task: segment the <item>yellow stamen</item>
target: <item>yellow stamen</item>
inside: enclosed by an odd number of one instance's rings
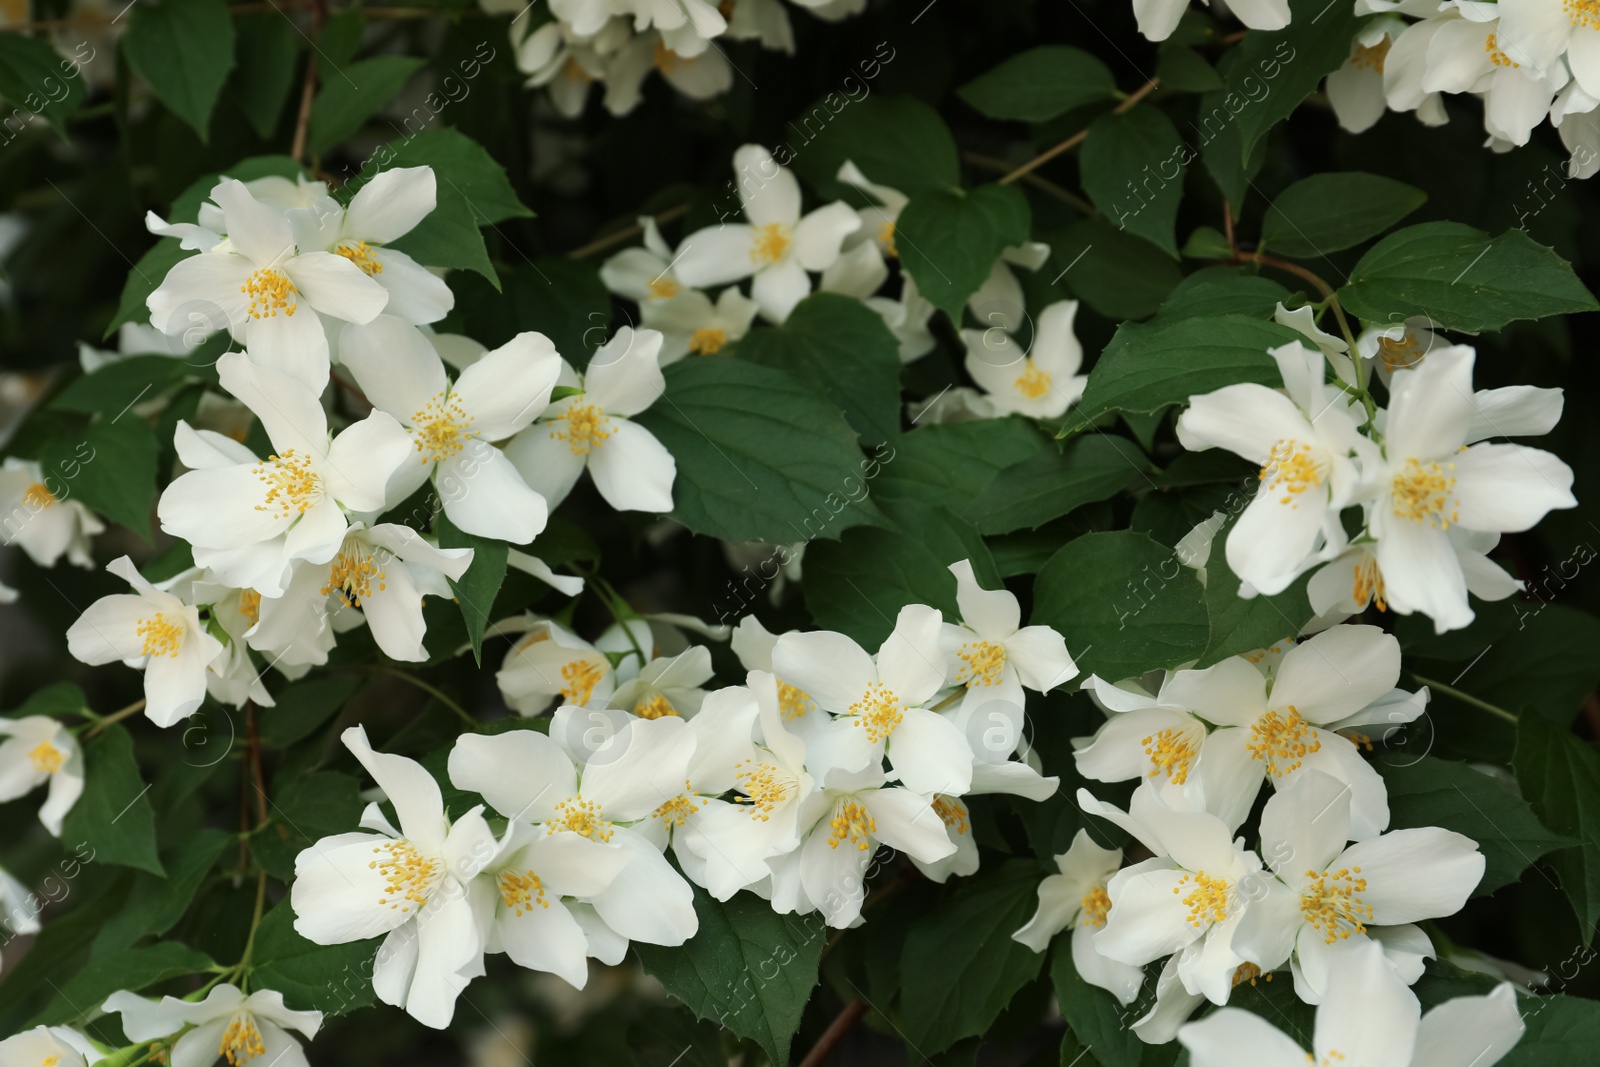
[[[1357,894],[1367,891],[1367,883],[1358,866],[1331,871],[1306,870],[1305,877],[1309,880],[1302,890],[1300,906],[1305,921],[1324,934],[1325,942],[1331,944],[1366,932],[1365,922],[1372,921],[1374,912]]]
[[[51,774],[58,772],[64,764],[65,754],[54,746],[49,740],[42,742],[28,753],[31,764],[35,770],[42,773]]]
[[[1412,368],[1420,364],[1426,354],[1419,339],[1411,330],[1406,329],[1400,338],[1380,337],[1378,344],[1378,355],[1388,370],[1394,371]]]
[[[877,239],[885,255],[892,257],[898,257],[897,247],[895,243],[896,225],[895,221],[885,221],[880,224]]]
[[[648,285],[649,295],[653,298],[668,299],[678,294],[681,290],[680,284],[673,279],[662,276],[658,276],[650,281]]]
[[[412,415],[412,434],[418,452],[422,454],[422,462],[439,462],[462,451],[468,439],[472,436],[471,425],[474,420],[466,411],[459,397],[440,393],[427,403],[425,407]]]
[[[253,589],[245,589],[240,591],[238,603],[238,611],[253,624],[259,621],[261,594]]]
[[[406,839],[393,839],[373,848],[373,853],[381,858],[368,863],[369,868],[378,871],[385,882],[383,895],[379,900],[379,906],[388,905],[391,910],[410,912],[414,906],[419,910],[427,904],[431,892],[443,873],[442,864],[434,857],[425,856]]]
[[[849,714],[855,717],[856,725],[864,728],[871,743],[876,743],[889,737],[904,717],[897,696],[878,682],[872,682],[868,687],[862,698],[848,707]]]
[[[679,713],[669,701],[662,695],[658,693],[647,700],[643,699],[637,702],[633,710],[635,715],[645,719],[655,719],[665,717],[681,717]]]
[[[1229,885],[1226,880],[1211,878],[1202,870],[1191,875],[1186,874],[1173,889],[1174,894],[1180,894],[1184,886],[1192,883],[1193,887],[1182,899],[1182,904],[1189,909],[1187,921],[1199,929],[1227,918]]]
[[[591,83],[594,79],[587,69],[574,57],[569,57],[562,70],[562,75],[566,80],[586,84]]]
[[[1453,492],[1457,480],[1449,472],[1455,469],[1455,464],[1421,463],[1416,457],[1408,457],[1404,468],[1393,475],[1391,490],[1393,512],[1396,516],[1444,530],[1457,521],[1459,500]]]
[[[176,656],[183,642],[184,636],[184,628],[180,623],[167,619],[164,614],[158,612],[154,616],[141,620],[135,630],[135,634],[143,639],[143,656]]]
[[[958,799],[940,794],[934,797],[931,804],[933,811],[938,814],[948,829],[953,829],[957,836],[965,835],[969,829],[968,811]]]
[[[286,316],[292,316],[297,308],[297,290],[286,274],[277,269],[267,268],[253,272],[239,290],[249,298],[247,312],[252,318],[259,319],[274,317],[282,310]]]
[[[555,809],[556,815],[547,825],[547,833],[553,834],[559,831],[570,831],[599,842],[609,841],[613,834],[611,822],[605,819],[600,805],[592,801],[585,801],[580,794],[559,802]]]
[[[563,684],[559,692],[568,704],[586,705],[591,698],[595,687],[601,679],[602,674],[599,668],[592,662],[582,659],[570,661],[561,667]]]
[[[791,720],[803,717],[816,705],[807,693],[792,685],[779,681],[777,686],[780,712],[785,720]]]
[[[778,222],[754,227],[754,236],[750,256],[753,262],[770,264],[776,262],[782,258],[787,249],[791,239],[788,228]]]
[[[371,596],[374,579],[380,592],[386,589],[385,573],[380,570],[372,554],[360,542],[352,541],[346,544],[330,565],[328,583],[320,589],[321,595],[337,594],[345,607],[360,607]]]
[[[1384,66],[1386,58],[1391,46],[1391,40],[1386,36],[1374,45],[1358,45],[1355,50],[1350,60],[1351,64],[1359,68],[1369,69],[1380,75],[1384,72]]]
[[[1306,756],[1320,751],[1321,745],[1313,727],[1305,721],[1294,707],[1290,705],[1288,717],[1283,717],[1275,710],[1269,711],[1250,726],[1251,740],[1245,744],[1253,759],[1266,761],[1267,774],[1280,778],[1299,768]]]
[[[1492,65],[1498,67],[1518,68],[1520,64],[1512,60],[1499,46],[1496,33],[1489,33],[1486,38],[1485,50],[1489,55]],[[1586,0],[1576,0],[1576,3],[1582,4]],[[1576,16],[1572,24],[1577,25]],[[1568,0],[1570,6],[1575,0]]]
[[[553,428],[550,432],[551,439],[562,439],[568,442],[574,455],[585,455],[593,449],[599,447],[612,435],[605,414],[597,405],[575,405],[570,406],[551,420],[552,427],[557,423],[565,423],[565,429]]]
[[[280,519],[294,514],[303,514],[311,507],[320,501],[323,495],[323,484],[320,476],[312,467],[310,457],[289,449],[278,455],[272,455],[251,470],[266,487],[263,503],[255,506],[255,510],[275,512]]]
[[[1236,969],[1231,983],[1235,987],[1241,984],[1247,982],[1253,987],[1257,985],[1258,979],[1270,982],[1274,979],[1271,972],[1267,972],[1263,979],[1261,969],[1253,963],[1245,962]]]
[[[1103,927],[1106,923],[1112,904],[1106,889],[1102,886],[1096,886],[1081,898],[1078,924],[1099,927]]]
[[[334,249],[335,253],[353,263],[369,277],[382,273],[383,265],[373,256],[371,247],[364,241],[343,243]]]
[[[1296,497],[1307,490],[1321,487],[1324,470],[1313,456],[1309,444],[1288,439],[1281,439],[1275,443],[1266,462],[1258,473],[1264,486],[1270,490],[1283,492],[1280,503],[1297,508]]]
[[[871,835],[875,833],[875,821],[863,806],[853,800],[841,800],[836,806],[834,815],[830,820],[830,834],[828,841],[830,848],[836,848],[845,841],[855,842],[858,851],[868,851],[871,847]]]
[[[36,482],[29,485],[24,492],[22,498],[22,503],[34,509],[43,509],[54,505],[58,499],[44,483]]]
[[[701,327],[692,332],[688,345],[690,353],[700,355],[708,355],[717,353],[727,344],[727,335],[724,329],[712,327]]]
[[[1370,603],[1374,603],[1380,611],[1386,611],[1385,588],[1384,580],[1374,555],[1367,555],[1354,566],[1353,596],[1356,603],[1363,607]]]
[[[654,47],[652,65],[664,75],[674,73],[682,63],[687,61],[673,51],[661,40],[657,40]]]
[[[1037,366],[1032,357],[1026,357],[1024,361],[1024,371],[1013,383],[1014,388],[1023,396],[1030,399],[1038,399],[1051,389],[1052,376]]]
[[[793,798],[799,786],[794,778],[772,763],[744,760],[735,771],[739,792],[734,798],[736,802],[751,805],[750,814],[752,819],[765,822],[770,820],[771,813],[780,805]]]
[[[957,652],[957,657],[963,663],[954,680],[956,684],[964,684],[969,688],[977,686],[993,686],[1001,683],[1006,662],[1006,652],[1002,644],[981,641],[962,644]]]
[[[504,906],[511,909],[517,917],[530,913],[535,906],[548,909],[549,905],[541,879],[531,869],[522,874],[509,871],[500,873],[495,880]]]
[[[704,800],[693,795],[691,782],[685,780],[685,791],[663,803],[654,810],[653,817],[661,819],[669,826],[683,826],[689,817],[696,813],[705,804]]]
[[[217,1054],[223,1056],[232,1067],[237,1067],[258,1056],[264,1055],[266,1050],[262,1037],[251,1016],[242,1012],[231,1020],[221,1037]]]
[[[1174,784],[1184,784],[1192,764],[1197,755],[1196,748],[1189,740],[1172,728],[1167,728],[1143,739],[1141,744],[1152,765],[1147,777],[1155,778],[1164,772]]]

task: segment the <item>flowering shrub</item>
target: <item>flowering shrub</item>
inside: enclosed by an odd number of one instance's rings
[[[44,0],[0,10],[0,345],[0,539],[0,1067],[498,1063],[728,1064],[855,1062],[1514,1066],[1589,1062],[1600,1033],[1591,943],[1600,915],[1600,625],[1586,500],[1597,477],[1582,345],[1591,312],[1585,178],[1600,168],[1600,19],[1590,1],[1107,3],[1090,10],[962,0],[585,0],[380,7],[142,0],[122,10]]]

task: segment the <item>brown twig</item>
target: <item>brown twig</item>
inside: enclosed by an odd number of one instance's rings
[[[1257,252],[1241,252],[1236,249],[1233,263],[1237,265],[1247,262],[1269,267],[1300,277],[1313,285],[1333,312],[1354,357],[1356,346],[1354,335],[1333,288],[1319,276],[1307,269],[1296,264]]]
[[[864,999],[854,999],[847,1003],[800,1062],[798,1067],[819,1067],[852,1027],[865,1015],[870,1007]]]
[[[1024,177],[1043,164],[1077,146],[1088,136],[1089,129],[1081,130],[1007,174],[999,180],[998,184],[1010,184]],[[1160,78],[1151,78],[1148,82],[1123,100],[1113,109],[1112,113],[1121,114],[1126,112],[1158,87]]]
[[[86,740],[95,736],[110,725],[140,712],[146,705],[146,699],[142,698],[129,705],[95,721],[84,735]]]
[[[1027,174],[1022,177],[1021,181],[1049,195],[1070,205],[1087,217],[1092,217],[1098,214],[1097,210],[1090,202],[1059,185],[1035,174]],[[1004,174],[1012,169],[1011,164],[1003,160],[973,152],[963,152],[963,159],[970,164]]]
[[[305,164],[309,124],[317,80],[318,60],[317,42],[327,14],[326,0],[314,0],[312,7],[312,33],[310,39],[312,46],[307,55],[307,62],[290,156],[300,163]]]
[[[643,233],[643,227],[637,223],[598,238],[568,253],[568,258],[579,259],[614,246]],[[659,224],[672,221],[687,213],[690,205],[685,202],[673,206],[653,215],[654,220]]]
[[[248,755],[256,792],[257,828],[265,825],[268,821],[267,805],[268,801],[261,758],[261,745],[257,724],[256,707],[253,701],[247,701],[245,707]]]

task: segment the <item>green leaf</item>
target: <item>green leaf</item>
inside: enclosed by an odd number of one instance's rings
[[[273,749],[285,748],[307,736],[340,711],[361,685],[360,679],[328,677],[303,680],[290,685],[277,695],[274,708],[260,710],[260,736],[264,744]]]
[[[311,109],[308,148],[314,157],[339,144],[360,130],[364,123],[398,95],[411,75],[427,62],[421,57],[384,55],[352,63],[339,70],[325,74]]]
[[[1164,321],[1235,314],[1265,319],[1271,319],[1278,303],[1288,301],[1292,295],[1283,286],[1268,278],[1246,273],[1240,268],[1214,266],[1202,269],[1183,278],[1161,306],[1157,318]]]
[[[270,823],[252,838],[251,848],[256,858],[269,873],[284,881],[292,881],[296,857],[322,837],[354,830],[361,814],[360,783],[349,775],[327,771],[314,771],[276,784],[269,811]]]
[[[172,267],[196,252],[181,249],[179,240],[175,238],[163,238],[145,252],[134,265],[128,276],[120,297],[117,310],[102,336],[109,337],[127,322],[148,323],[149,311],[146,302],[149,295],[159,287]]]
[[[294,80],[299,36],[293,23],[279,12],[263,11],[239,16],[238,23],[240,32],[237,49],[237,73],[234,79],[236,102],[252,127],[264,140],[271,139],[278,126]]]
[[[1050,237],[1052,257],[1045,270],[1065,283],[1072,293],[1102,315],[1112,320],[1142,319],[1154,314],[1183,276],[1178,265],[1148,241],[1116,228],[1102,218],[1081,221]]]
[[[410,256],[419,263],[428,266],[473,271],[489,281],[497,291],[501,289],[501,281],[489,257],[486,242],[480,227],[481,221],[466,200],[455,194],[440,191],[436,206],[416,227],[393,242],[392,247]]]
[[[60,437],[40,451],[40,466],[65,483],[65,492],[57,492],[58,497],[71,496],[115,522],[123,524],[147,540],[150,536],[149,519],[156,493],[158,444],[150,425],[134,414],[123,414],[119,417],[103,418],[89,426],[76,442]]]
[[[1386,782],[1391,816],[1389,829],[1439,826],[1462,834],[1476,841],[1486,860],[1486,871],[1474,894],[1481,897],[1517,880],[1525,870],[1550,851],[1576,842],[1547,830],[1515,788],[1501,779],[1482,773],[1463,763],[1425,756],[1414,762],[1389,763],[1381,759],[1374,765]],[[1383,735],[1374,729],[1374,740],[1381,740]]]
[[[1139,531],[1089,533],[1064,545],[1040,571],[1035,584],[1033,622],[1049,624],[1061,633],[1084,675],[1094,674],[1113,682],[1158,668],[1172,668],[1196,658],[1204,650],[1209,634],[1202,589],[1194,573],[1180,563],[1173,552]]]
[[[956,514],[963,514],[1002,471],[1029,459],[1056,451],[1032,422],[1017,415],[957,424],[931,424],[914,429],[900,438],[872,490],[885,499],[914,500],[941,506]]]
[[[163,942],[151,946],[128,949],[99,958],[60,987],[59,994],[51,1004],[33,1020],[34,1024],[55,1025],[69,1023],[81,1025],[111,994],[120,990],[138,991],[169,979],[208,971],[217,966],[208,956],[177,942]]]
[[[65,136],[65,121],[80,108],[86,96],[80,70],[73,60],[61,57],[47,36],[30,37],[15,33],[2,33],[0,37],[0,100],[7,101],[11,108],[26,110],[45,119],[56,131]],[[9,126],[5,130],[6,143],[15,135],[17,130]]]
[[[938,909],[918,917],[908,931],[901,959],[903,1022],[907,1044],[924,1053],[939,1052],[961,1038],[984,1034],[1022,988],[1038,976],[1044,957],[1009,936],[1026,923],[1037,906],[1038,868],[1033,862],[1015,860],[958,883],[956,890]]]
[[[1431,222],[1408,227],[1387,236],[1362,257],[1337,295],[1345,308],[1368,322],[1385,323],[1424,314],[1447,328],[1472,332],[1497,330],[1513,321],[1595,310],[1600,306],[1565,260],[1518,229],[1491,238],[1481,230],[1456,222]]]
[[[1121,326],[1091,372],[1085,394],[1076,410],[1075,430],[1110,412],[1154,413],[1170,405],[1187,403],[1189,397],[1241,382],[1281,385],[1276,365],[1267,349],[1302,338],[1290,328],[1237,313]]]
[[[1326,172],[1310,176],[1289,186],[1274,200],[1262,223],[1262,249],[1295,258],[1312,258],[1349,248],[1381,233],[1422,206],[1428,198],[1424,191],[1390,178],[1359,172]]]
[[[474,338],[492,348],[499,347],[521,332],[530,330],[544,333],[573,365],[582,368],[594,350],[611,336],[611,298],[594,266],[562,257],[543,257],[522,268],[506,270],[503,277],[504,294],[495,292],[482,282],[459,275],[450,279],[457,296],[456,313]]]
[[[1041,46],[1017,54],[957,90],[957,96],[991,119],[1043,122],[1086,104],[1114,99],[1118,93],[1111,73],[1102,61],[1081,49],[1064,46]]]
[[[1519,999],[1519,1007],[1526,1030],[1520,1041],[1497,1063],[1499,1067],[1570,1067],[1590,1059],[1600,1038],[1600,1004],[1588,997],[1556,994]],[[1562,964],[1577,965],[1576,955]],[[1593,954],[1585,952],[1582,960],[1587,963]]]
[[[43,687],[35,691],[15,710],[4,712],[5,717],[17,719],[33,716],[47,716],[59,718],[81,715],[86,706],[84,695],[80,688],[71,683],[57,682]]]
[[[1523,793],[1546,828],[1580,841],[1580,845],[1554,853],[1550,861],[1578,919],[1583,944],[1591,943],[1600,916],[1600,754],[1568,731],[1537,714],[1520,715],[1512,764]]]
[[[835,538],[849,526],[881,522],[883,517],[868,498],[869,484],[882,467],[879,456],[864,458],[842,413],[826,397],[786,373],[730,357],[711,356],[678,362],[665,369],[666,391],[662,399],[636,419],[670,450],[677,463],[673,516],[694,532],[727,540],[789,544],[818,537]]]
[[[102,413],[113,419],[138,401],[159,398],[164,391],[184,383],[215,381],[215,375],[206,373],[211,368],[198,368],[185,360],[167,355],[136,355],[106,365],[73,381],[50,401],[49,407],[54,410],[87,414]]]
[[[263,916],[252,948],[252,988],[269,988],[280,992],[291,1009],[320,1011],[332,1015],[344,1014],[375,1002],[372,980],[376,953],[382,940],[378,938],[327,946],[315,944],[300,936],[293,928],[294,916],[289,899],[284,899]]]
[[[208,827],[188,838],[166,858],[167,876],[163,878],[142,871],[136,876],[131,889],[115,914],[106,920],[94,941],[93,952],[95,956],[126,949],[148,934],[163,935],[183,917],[205,879],[226,848],[237,847],[236,835]]]
[[[1061,1064],[1065,1067],[1074,1062],[1087,1064],[1091,1058],[1103,1067],[1164,1067],[1174,1061],[1180,1049],[1176,1042],[1160,1045],[1146,1045],[1130,1027],[1148,1011],[1150,1004],[1142,999],[1124,1009],[1112,994],[1083,980],[1074,967],[1066,937],[1057,937],[1051,948],[1051,980],[1062,1015],[1066,1020],[1076,1047],[1064,1043]],[[1079,1050],[1092,1053],[1085,1057]]]
[[[470,205],[476,217],[490,224],[496,224],[513,218],[532,217],[534,213],[519,200],[503,168],[484,147],[455,129],[444,128],[422,132],[390,142],[383,150],[382,168],[426,165],[434,168],[441,200],[453,192]]]
[[[1530,707],[1546,718],[1562,726],[1570,725],[1578,715],[1586,697],[1600,681],[1600,661],[1592,654],[1600,645],[1600,621],[1589,613],[1559,604],[1545,604],[1514,599],[1509,602],[1517,624],[1467,652],[1465,658],[1473,658],[1469,671],[1457,678],[1458,670],[1446,668],[1435,670],[1420,662],[1415,665],[1426,675],[1456,678],[1455,686],[1486,702],[1507,709]]]
[[[1271,646],[1283,639],[1296,636],[1315,616],[1305,590],[1311,574],[1304,575],[1283,592],[1274,596],[1259,595],[1247,599],[1239,596],[1240,581],[1226,561],[1225,540],[1239,519],[1235,514],[1214,535],[1205,570],[1207,575],[1204,594],[1209,633],[1207,646],[1196,667],[1206,667],[1232,656]]]
[[[483,636],[506,573],[509,546],[504,542],[460,531],[442,510],[436,519],[436,530],[441,548],[472,548],[474,553],[471,563],[459,581],[451,579],[449,583],[459,605],[472,646],[475,659],[480,665]]]
[[[235,29],[229,9],[223,0],[161,0],[134,6],[122,47],[129,63],[162,102],[194,129],[202,142],[209,141],[209,125],[214,106],[234,64]]]
[[[1131,441],[1117,436],[1094,434],[1070,442],[1064,452],[1046,451],[1002,471],[964,512],[984,536],[1036,528],[1083,505],[1108,499],[1154,470],[1142,451]]]
[[[134,754],[131,736],[121,724],[111,724],[84,746],[85,790],[63,821],[62,841],[72,844],[87,843],[94,852],[94,859],[136,868],[165,877],[165,871],[157,855],[154,812]]]
[[[824,100],[792,119],[785,129],[794,139],[773,147],[775,159],[782,165],[792,164],[825,198],[843,198],[857,207],[866,204],[866,194],[838,181],[837,172],[846,161],[853,162],[871,180],[910,195],[930,190],[950,190],[961,185],[958,149],[943,119],[930,105],[912,96],[873,95],[841,109],[829,108]]]
[[[900,436],[900,403],[898,342],[878,314],[859,300],[834,293],[819,292],[798,303],[781,328],[755,330],[738,343],[736,357],[786,372],[827,394],[842,410],[864,444],[880,444]]]
[[[787,1067],[791,1044],[817,978],[820,955],[830,933],[819,915],[778,915],[768,902],[750,893],[740,893],[720,904],[696,885],[694,903],[699,929],[683,947],[666,948],[637,942],[633,943],[644,969],[697,1016],[760,1044],[776,1067]]]
[[[1206,59],[1195,49],[1169,39],[1160,46],[1157,74],[1163,88],[1176,91],[1201,93],[1224,88],[1224,83],[1221,77]]]
[[[1028,241],[1031,215],[1026,198],[1013,186],[987,185],[968,191],[939,188],[914,194],[896,219],[896,245],[903,268],[911,274],[920,293],[959,324],[963,306],[989,276],[1003,249]]]
[[[1114,227],[1150,241],[1176,259],[1175,221],[1182,195],[1185,170],[1194,155],[1164,112],[1152,106],[1136,106],[1123,113],[1109,112],[1094,121],[1080,150],[1082,180],[1085,191]]]

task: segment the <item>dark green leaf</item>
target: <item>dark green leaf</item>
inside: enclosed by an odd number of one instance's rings
[[[450,580],[450,586],[456,597],[471,641],[475,659],[481,664],[481,651],[483,635],[505,576],[508,557],[508,545],[504,542],[482,537],[459,530],[442,510],[436,519],[436,530],[441,548],[471,548],[474,552],[472,562],[460,580]]]
[[[270,139],[276,130],[294,81],[299,35],[294,24],[280,12],[264,11],[257,13],[240,15],[238,22],[240,33],[237,50],[238,72],[235,81],[237,104],[257,133],[264,139]]]
[[[116,523],[121,523],[148,540],[150,533],[149,519],[156,492],[158,444],[150,425],[136,415],[124,412],[114,417],[104,417],[88,427],[77,441],[61,438],[40,451],[40,462],[50,476],[64,482],[65,491],[56,493],[57,497],[72,497]]]
[[[357,679],[330,677],[301,680],[290,685],[277,695],[275,707],[260,709],[260,739],[268,746],[275,749],[284,748],[307,736],[340,711],[362,683]]]
[[[1109,70],[1098,58],[1080,49],[1066,46],[1041,46],[1019,53],[957,90],[957,95],[977,110],[991,118],[1032,122],[1044,122],[1082,105],[1116,98],[1116,86]]]
[[[1164,112],[1150,106],[1136,106],[1123,113],[1110,112],[1095,120],[1080,151],[1083,185],[1092,200],[1115,228],[1149,240],[1176,259],[1175,219],[1182,196],[1185,168],[1194,156]]]
[[[1232,571],[1226,559],[1225,546],[1227,536],[1238,520],[1235,514],[1215,533],[1206,566],[1205,602],[1210,634],[1206,649],[1197,666],[1206,667],[1232,656],[1271,646],[1284,638],[1295,637],[1314,616],[1306,592],[1309,573],[1275,596],[1258,595],[1248,599],[1239,596],[1240,580]]]
[[[911,274],[921,294],[960,323],[963,305],[989,276],[1002,251],[1028,240],[1031,216],[1026,198],[1014,186],[988,185],[965,191],[939,188],[918,193],[905,205],[896,222],[896,245],[903,268]]]
[[[885,499],[914,500],[942,506],[959,515],[984,492],[1002,470],[1055,449],[1030,421],[1015,415],[1000,419],[921,426],[902,436],[872,490]]]
[[[1063,1044],[1061,1064],[1066,1067],[1072,1062],[1087,1063],[1092,1059],[1103,1067],[1165,1067],[1173,1062],[1180,1049],[1176,1042],[1163,1045],[1147,1045],[1129,1028],[1150,1008],[1148,987],[1145,999],[1123,1008],[1112,994],[1086,982],[1076,972],[1065,938],[1058,938],[1051,950],[1051,979],[1060,1009],[1070,1028],[1072,1040]]]
[[[285,783],[278,783],[268,809],[270,822],[252,838],[252,851],[256,858],[271,875],[287,882],[292,880],[296,856],[322,837],[355,830],[362,808],[359,782],[349,775],[327,771],[314,771],[305,775],[291,778]]]
[[[1219,267],[1204,268],[1184,278],[1161,306],[1158,316],[1161,321],[1173,321],[1178,319],[1237,314],[1266,319],[1272,318],[1277,304],[1288,300],[1292,294],[1281,285],[1261,276],[1244,273],[1242,268]]]
[[[50,402],[51,409],[86,414],[103,413],[113,419],[138,401],[159,398],[165,390],[185,382],[215,380],[215,376],[204,373],[210,368],[198,368],[185,360],[167,355],[136,355],[130,358],[109,363],[94,372],[74,380]]]
[[[1052,258],[1045,270],[1065,283],[1072,293],[1101,314],[1113,320],[1142,319],[1153,314],[1183,277],[1178,265],[1151,243],[1114,227],[1103,218],[1080,221],[1051,237]]]
[[[1002,534],[1022,529],[1034,529],[1082,505],[1106,499],[1139,482],[1145,473],[1154,471],[1141,449],[1125,438],[1094,433],[1069,443],[1064,452],[1047,451],[1002,471],[964,512],[984,535]]]
[[[203,142],[208,141],[210,119],[217,99],[233,67],[235,30],[230,12],[224,0],[161,0],[157,3],[140,3],[133,8],[122,47],[129,63],[165,105],[192,127]]]
[[[543,257],[523,268],[504,271],[504,294],[495,292],[478,280],[457,276],[451,280],[458,299],[457,312],[470,327],[472,336],[494,349],[521,332],[531,330],[546,334],[564,357],[581,369],[595,349],[610,337],[611,299],[594,266],[562,257]]]
[[[287,898],[263,916],[253,947],[252,988],[270,988],[282,993],[290,1009],[315,1010],[338,1016],[373,1003],[372,975],[380,938],[328,946],[317,945],[300,936],[293,928],[294,914]]]
[[[0,37],[0,98],[14,111],[10,119],[26,111],[43,118],[59,133],[65,134],[65,122],[82,104],[85,96],[80,67],[71,59],[61,57],[47,36],[30,37],[17,33],[2,33]],[[4,133],[6,143],[19,132],[12,126],[6,126]]]
[[[968,555],[967,551],[947,559],[927,544],[930,531],[926,526],[905,531],[863,526],[846,531],[837,541],[817,541],[808,546],[805,558],[806,578],[803,586],[807,607],[818,627],[843,632],[867,648],[875,650],[892,630],[899,610],[909,604],[927,604],[943,610],[951,619],[957,617],[954,578],[947,567]],[[947,525],[960,521],[940,510],[937,517]]]
[[[1422,206],[1428,196],[1422,190],[1386,177],[1359,172],[1325,172],[1298,181],[1279,194],[1268,211],[1262,224],[1262,248],[1278,254],[1298,258],[1314,258],[1355,246],[1382,232]]]
[[[1551,830],[1579,841],[1580,845],[1554,853],[1550,861],[1575,912],[1584,944],[1590,944],[1600,916],[1600,754],[1567,730],[1536,714],[1522,714],[1519,718],[1513,765],[1522,792],[1543,824]]]
[[[113,723],[84,746],[85,785],[83,794],[64,819],[62,840],[74,846],[85,843],[93,850],[94,860],[138,868],[164,877],[165,871],[157,856],[154,812],[133,751],[132,739],[123,725]]]
[[[791,164],[827,198],[843,198],[855,206],[865,205],[865,194],[839,182],[836,175],[844,162],[853,161],[869,180],[911,195],[931,189],[951,190],[961,185],[957,147],[946,125],[933,108],[915,97],[875,95],[840,109],[828,107],[826,99],[791,120],[786,129],[794,140],[774,147],[775,158],[781,165]]]
[[[1499,1063],[1497,1067],[1568,1067],[1588,1060],[1600,1039],[1600,1005],[1592,998],[1557,994],[1518,1000],[1526,1030],[1522,1038]],[[1584,953],[1584,963],[1592,957],[1592,953]],[[1575,960],[1563,961],[1564,966],[1573,965]]]
[[[1223,88],[1224,82],[1216,71],[1198,51],[1169,39],[1160,47],[1157,74],[1163,88],[1186,92],[1206,92]]]
[[[427,165],[434,169],[441,199],[453,192],[470,206],[475,217],[485,223],[496,224],[513,218],[532,217],[533,213],[518,198],[503,168],[484,147],[455,129],[445,128],[420,132],[388,143],[384,150],[383,168]]]
[[[183,917],[205,879],[225,849],[238,846],[234,835],[217,829],[204,829],[182,842],[166,859],[167,875],[164,879],[142,871],[136,876],[131,889],[118,911],[105,922],[95,939],[93,952],[97,956],[126,949],[147,934],[163,935]]]
[[[5,717],[17,719],[33,716],[47,716],[59,718],[81,715],[86,706],[83,692],[75,684],[60,682],[45,686],[35,691],[15,710],[4,712]]]
[[[148,323],[149,311],[146,302],[150,294],[161,285],[170,269],[180,261],[196,253],[181,248],[177,238],[163,238],[145,252],[134,265],[128,276],[118,303],[118,307],[103,335],[107,338],[127,322]]]
[[[365,122],[397,96],[411,75],[426,62],[420,57],[385,55],[352,63],[335,72],[326,73],[311,109],[308,148],[312,156],[318,156],[358,132]]]
[[[128,949],[98,959],[60,987],[58,997],[34,1020],[35,1024],[83,1023],[111,994],[120,990],[138,991],[172,978],[209,971],[215,965],[209,957],[177,942],[163,942],[151,946]]]
[[[1546,718],[1562,726],[1570,725],[1580,712],[1585,697],[1600,683],[1600,662],[1592,653],[1600,644],[1600,621],[1586,612],[1562,605],[1510,600],[1509,605],[1516,624],[1466,647],[1465,657],[1473,660],[1466,673],[1418,661],[1415,668],[1428,676],[1455,678],[1456,687],[1483,701],[1507,709],[1531,707]],[[1417,657],[1430,656],[1430,651],[1417,651]]]

